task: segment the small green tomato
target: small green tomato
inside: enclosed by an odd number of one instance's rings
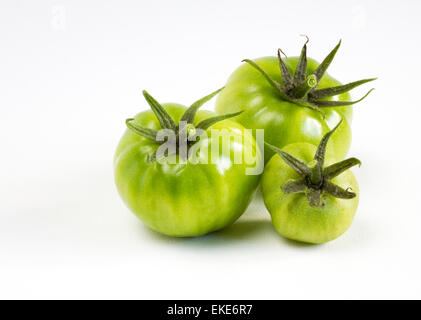
[[[354,176],[348,169],[361,163],[357,158],[351,158],[334,163],[337,160],[334,153],[326,153],[326,146],[329,138],[341,123],[323,137],[318,147],[308,143],[296,143],[288,145],[281,150],[269,144],[265,144],[276,153],[267,164],[262,179],[262,189],[265,205],[270,213],[274,227],[284,237],[302,242],[320,244],[338,238],[351,226],[358,204],[358,185]],[[326,157],[326,166],[324,166]]]

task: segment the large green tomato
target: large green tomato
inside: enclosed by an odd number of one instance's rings
[[[183,237],[199,236],[226,227],[235,221],[246,209],[252,198],[260,179],[260,174],[247,174],[246,168],[263,165],[263,158],[252,135],[239,124],[230,120],[223,120],[210,126],[202,137],[193,146],[197,151],[194,164],[192,158],[182,161],[178,155],[169,156],[166,161],[150,161],[150,156],[158,149],[159,144],[137,134],[131,130],[126,130],[116,150],[114,163],[115,181],[119,194],[131,211],[151,229],[170,236]],[[162,128],[155,114],[150,110],[138,114],[131,122],[133,126],[157,130]],[[216,159],[211,159],[211,144],[221,138],[210,133],[216,129],[221,130],[223,137],[230,136],[227,154],[222,149],[218,150]],[[161,105],[177,125],[187,108],[178,104],[169,103]],[[215,115],[209,111],[198,111],[191,124],[195,125]],[[234,161],[237,157],[244,159],[240,164]],[[245,159],[249,153],[253,158]],[[170,162],[177,159],[177,163]]]
[[[283,236],[290,239],[308,243],[323,243],[335,239],[345,232],[351,226],[358,204],[358,198],[359,190],[357,182],[352,172],[346,169],[360,163],[358,159],[352,158],[336,163],[335,153],[329,152],[326,156],[326,165],[318,182],[313,183],[311,175],[317,167],[315,163],[317,147],[308,143],[293,143],[279,150],[280,154],[275,154],[266,165],[262,180],[262,191],[265,205],[270,213],[274,227]],[[291,166],[294,158],[303,162]],[[302,173],[309,169],[307,177]],[[303,172],[298,173],[301,164]]]
[[[305,58],[305,47],[303,48],[304,56],[287,58],[267,57],[257,59],[253,61],[249,60],[234,71],[229,78],[223,91],[219,96],[216,103],[216,112],[220,114],[241,111],[245,111],[234,119],[247,128],[254,129],[264,129],[265,141],[279,148],[295,142],[308,142],[316,145],[320,139],[342,119],[344,120],[338,129],[335,137],[331,139],[329,148],[333,149],[340,159],[346,156],[351,143],[351,134],[352,108],[348,91],[360,84],[373,80],[373,79],[362,80],[342,87],[339,82],[324,72],[336,52],[338,45],[327,59],[329,63],[321,65],[311,58],[306,60],[306,68],[302,69],[304,62],[297,68],[298,63]],[[284,65],[292,78],[298,69],[302,70],[302,81],[314,81],[312,85],[300,92],[305,94],[301,97],[299,90],[296,79],[287,87],[284,80],[286,74],[282,74],[280,70],[280,63]],[[269,160],[273,153],[269,148],[265,148],[265,163]],[[333,88],[342,89],[328,92],[319,89]],[[276,87],[276,83],[283,87],[283,91]],[[317,71],[317,78],[310,78]],[[336,96],[327,96],[327,94],[336,94]],[[335,101],[335,103],[326,103],[326,101]]]

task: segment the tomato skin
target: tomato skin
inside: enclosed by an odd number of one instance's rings
[[[329,142],[328,149],[333,149],[339,158],[345,158],[351,143],[351,136],[352,106],[330,107],[321,108],[325,114],[326,118],[316,111],[281,99],[276,91],[259,72],[248,64],[244,63],[231,74],[223,91],[219,95],[215,105],[217,114],[231,113],[243,110],[245,111],[234,119],[245,127],[251,129],[264,129],[265,141],[281,149],[288,144],[299,142],[306,142],[317,145],[323,136],[329,131],[343,118],[343,121],[334,137]],[[283,83],[277,57],[265,57],[253,60],[273,79],[282,84]],[[340,83],[325,73],[317,87],[319,89],[340,85]],[[293,75],[298,62],[298,56],[283,59],[289,70]],[[319,65],[315,60],[308,58],[307,75],[311,74]],[[340,101],[347,101],[351,100],[348,92],[334,97]],[[274,153],[269,149],[265,147],[265,164]]]
[[[337,238],[342,234],[351,226],[358,204],[358,198],[359,190],[357,181],[351,171],[347,170],[330,181],[346,189],[350,186],[357,195],[354,199],[342,199],[336,198],[328,194],[324,194],[325,205],[322,207],[310,207],[305,193],[286,194],[281,188],[289,179],[298,179],[299,175],[276,154],[271,159],[267,164],[262,179],[262,191],[265,205],[270,213],[274,227],[281,235],[289,239],[309,243],[317,244],[327,242]],[[283,150],[300,159],[308,163],[313,160],[317,147],[308,143],[296,143],[286,146]],[[338,161],[334,153],[327,151],[326,166]]]
[[[146,161],[147,156],[155,151],[159,145],[130,131],[126,130],[117,148],[114,161],[115,181],[119,193],[123,200],[139,219],[143,221],[147,226],[156,231],[170,236],[183,237],[199,236],[226,227],[240,217],[251,201],[260,179],[260,175],[245,175],[245,169],[251,165],[234,163],[234,153],[243,151],[238,149],[238,145],[230,144],[230,157],[219,154],[217,163],[202,164],[183,163],[172,164],[155,162],[151,163]],[[213,125],[207,130],[208,134],[213,129],[226,129],[232,135],[243,135],[244,140],[243,149],[251,147],[256,154],[256,162],[263,163],[263,158],[251,134],[245,132],[243,127],[234,121],[224,120]],[[152,111],[145,111],[136,115],[134,122],[139,125],[157,130],[161,129],[158,121]],[[187,107],[176,104],[164,104],[162,105],[177,124]],[[194,125],[214,114],[207,111],[198,111],[195,118]],[[196,144],[208,143],[213,138],[209,135],[209,139],[201,140]]]

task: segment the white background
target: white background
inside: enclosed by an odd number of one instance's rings
[[[419,41],[421,1],[411,1],[218,1],[181,0],[173,1],[18,1],[1,0],[0,5],[0,137],[1,144],[0,209],[0,298],[251,298],[321,298],[421,298],[420,211],[420,76]],[[353,170],[361,186],[361,201],[354,223],[347,233],[335,241],[320,246],[300,245],[283,239],[274,230],[259,198],[236,223],[226,230],[195,239],[175,239],[161,236],[149,230],[126,209],[115,190],[112,167],[113,152],[125,128],[124,120],[147,107],[140,90],[146,89],[161,102],[171,101],[188,104],[222,86],[231,72],[246,58],[274,55],[279,46],[290,56],[298,55],[304,40],[299,34],[310,36],[308,55],[320,61],[342,37],[343,44],[328,72],[344,83],[377,75],[376,89],[365,101],[355,107],[351,155],[361,158],[364,166]],[[360,97],[371,85],[353,91],[353,98]],[[213,100],[204,108],[213,109]]]

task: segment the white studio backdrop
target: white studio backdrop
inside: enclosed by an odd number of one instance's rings
[[[419,36],[421,3],[415,0],[391,1],[186,1],[21,1],[1,0],[0,5],[0,140],[2,144],[0,165],[0,298],[141,298],[182,299],[187,298],[228,299],[337,298],[420,298],[421,282],[419,184],[421,107],[419,102],[420,50]],[[343,83],[375,76],[380,77],[373,85],[376,89],[367,99],[354,107],[353,142],[349,155],[362,159],[363,167],[353,169],[361,188],[360,204],[352,227],[338,240],[319,246],[300,245],[281,238],[272,227],[268,214],[259,196],[237,223],[226,230],[195,239],[174,239],[161,236],[149,230],[129,212],[118,196],[113,181],[112,161],[114,150],[125,128],[124,119],[148,108],[140,92],[145,88],[160,101],[188,104],[222,86],[242,59],[274,55],[279,46],[290,56],[298,55],[304,40],[299,34],[309,35],[308,54],[320,62],[341,38],[343,43],[328,72]],[[351,93],[355,99],[367,90],[366,86]],[[213,100],[203,108],[213,109]]]

